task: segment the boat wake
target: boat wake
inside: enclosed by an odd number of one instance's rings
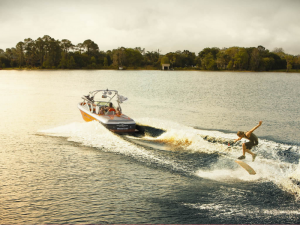
[[[271,182],[278,186],[282,190],[294,195],[297,199],[300,198],[300,170],[299,161],[300,155],[299,146],[283,144],[267,140],[259,139],[260,143],[253,151],[258,154],[255,162],[251,162],[252,159],[250,155],[246,155],[245,161],[258,173],[253,177],[233,161],[242,154],[241,143],[232,145],[233,141],[236,137],[236,133],[226,133],[219,131],[206,130],[189,127],[169,121],[161,120],[150,118],[143,118],[136,121],[142,129],[142,132],[134,135],[118,135],[109,131],[99,123],[95,121],[87,123],[75,123],[40,131],[41,134],[59,137],[64,137],[70,142],[75,142],[104,151],[123,155],[150,166],[158,168],[165,168],[172,171],[186,175],[223,182],[237,182],[241,181],[254,182]],[[231,143],[230,147],[227,143]]]

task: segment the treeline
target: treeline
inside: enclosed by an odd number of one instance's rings
[[[0,49],[0,68],[27,68],[50,69],[117,69],[121,67],[131,69],[161,69],[161,63],[169,63],[171,69],[223,70],[253,71],[288,70],[295,69],[300,69],[300,55],[295,56],[286,54],[282,48],[276,48],[271,52],[262,46],[246,48],[240,47],[233,47],[220,49],[218,48],[206,48],[196,54],[187,50],[181,51],[171,52],[164,55],[160,54],[159,50],[149,52],[139,47],[133,48],[128,48],[122,47],[104,52],[100,50],[98,45],[93,41],[89,39],[75,45],[68,39],[58,40],[46,35],[33,41],[30,37],[22,42],[17,43],[16,47],[4,50]]]

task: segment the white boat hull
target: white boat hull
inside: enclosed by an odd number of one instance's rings
[[[99,122],[108,129],[113,132],[118,133],[131,133],[136,131],[136,125],[135,121],[124,114],[122,114],[119,116],[112,113],[113,114],[107,115],[99,115],[91,111],[87,104],[83,103],[79,103],[78,106],[83,118],[86,122],[94,121],[95,120]]]

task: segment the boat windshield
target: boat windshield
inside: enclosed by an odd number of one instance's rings
[[[94,104],[101,107],[102,106],[108,106],[109,104],[109,102],[99,101],[94,101]]]

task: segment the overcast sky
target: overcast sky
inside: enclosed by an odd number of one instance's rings
[[[82,43],[85,39],[90,39],[97,43],[100,49],[104,51],[111,50],[122,46],[128,48],[141,47],[149,51],[155,51],[159,49],[163,53],[187,50],[197,53],[206,47],[219,47],[219,48],[236,46],[243,47],[255,47],[262,45],[271,51],[278,47],[283,48],[287,54],[300,55],[300,0],[160,0],[34,0],[0,0],[0,49],[10,48],[26,38],[36,39],[48,35],[58,40],[67,39],[74,44]]]

